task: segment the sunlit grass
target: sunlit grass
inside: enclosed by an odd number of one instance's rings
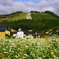
[[[22,13],[17,16],[12,18],[7,19],[7,21],[14,21],[17,20],[15,21],[19,20],[26,19],[26,17],[27,13]]]
[[[40,20],[45,19],[50,20],[55,19],[53,20],[58,19],[48,14],[44,13],[32,13],[32,18],[35,19]]]

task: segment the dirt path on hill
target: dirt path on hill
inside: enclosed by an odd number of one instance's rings
[[[32,19],[31,14],[32,13],[28,13],[26,17],[26,19]]]
[[[7,20],[9,18],[2,18],[1,20],[0,18],[0,22],[4,21],[2,20]]]

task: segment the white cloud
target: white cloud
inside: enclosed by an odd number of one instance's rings
[[[34,7],[45,7],[49,6],[49,2],[45,1],[42,1],[38,3],[29,2],[25,3],[29,6]]]
[[[43,11],[48,10],[54,12],[59,15],[59,0],[51,0],[53,1],[49,0],[50,1],[42,0],[37,0],[40,2],[36,3],[29,1],[31,2],[14,2],[14,0],[0,0],[0,4],[3,4],[1,5],[0,6],[0,14],[13,13],[11,12],[20,11],[28,12],[32,10],[37,11]]]
[[[59,15],[59,0],[51,0],[53,1],[50,0],[49,1],[51,5],[55,10],[54,12],[58,15]]]
[[[7,6],[3,7],[5,6],[0,6],[0,14],[4,14],[11,13],[10,8],[12,7]]]
[[[54,8],[49,6],[49,7],[42,8],[42,11],[44,11],[48,10],[54,12],[56,10]]]
[[[49,3],[46,1],[42,1],[36,5],[39,7],[44,7],[42,8],[46,7],[49,7]]]
[[[1,0],[1,3],[4,5],[12,5],[14,2],[14,0]]]
[[[34,3],[30,1],[31,2],[26,2],[27,5],[33,7],[37,6],[38,5]]]

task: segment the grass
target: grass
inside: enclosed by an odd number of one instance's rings
[[[23,13],[19,14],[19,15],[12,18],[7,19],[7,21],[14,21],[17,20],[15,21],[19,20],[26,19],[26,17],[27,13]]]
[[[49,20],[54,19],[58,19],[48,14],[44,13],[32,13],[33,20],[34,19],[38,20],[47,19]]]

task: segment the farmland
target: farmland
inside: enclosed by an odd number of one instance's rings
[[[46,13],[32,13],[32,18],[38,20],[46,19],[47,20],[54,20],[52,19],[57,20],[57,18],[55,18],[55,17],[50,15]]]
[[[46,38],[41,38],[27,39],[1,39],[0,42],[0,59],[4,58],[9,59],[59,59],[59,38],[51,37],[53,38],[44,37]]]
[[[15,21],[19,20],[26,19],[26,17],[27,13],[19,13],[18,16],[11,18],[7,19],[7,21],[14,21],[17,20]]]

